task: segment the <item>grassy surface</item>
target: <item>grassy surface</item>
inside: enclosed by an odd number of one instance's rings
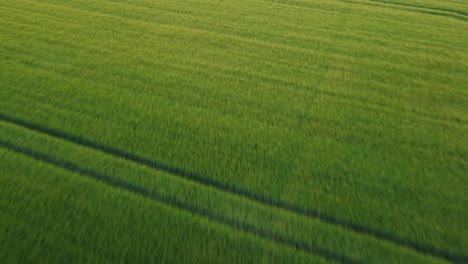
[[[294,0],[256,1],[124,1],[17,1],[0,1],[0,78],[1,216],[3,245],[0,249],[0,257],[13,261],[19,258],[62,261],[66,259],[137,260],[209,261],[266,262],[421,262],[467,261],[468,173],[468,4],[461,1],[316,1]]]
[[[110,262],[117,263],[156,262],[198,263],[206,261],[214,262],[271,263],[292,261],[306,263],[331,263],[325,259],[301,252],[240,232],[221,226],[186,212],[172,208],[163,203],[155,202],[86,178],[79,174],[70,172],[9,151],[0,149],[0,158],[8,163],[2,166],[0,204],[4,209],[0,218],[2,224],[0,228],[2,233],[0,251],[2,262],[45,263],[69,261],[74,262]]]

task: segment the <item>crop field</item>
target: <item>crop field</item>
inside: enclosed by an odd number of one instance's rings
[[[468,0],[211,0],[0,0],[0,263],[8,263],[452,263],[468,263]]]

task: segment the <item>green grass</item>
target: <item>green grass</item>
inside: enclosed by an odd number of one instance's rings
[[[214,262],[271,263],[276,262],[329,263],[324,259],[310,255],[251,236],[243,232],[237,232],[225,227],[216,225],[205,219],[132,194],[128,192],[117,190],[99,182],[83,178],[82,175],[48,165],[12,152],[1,149],[0,155],[7,164],[2,166],[1,203],[3,209],[2,214],[0,257],[4,263],[17,262],[26,263],[71,261],[76,262],[111,262],[115,263],[156,262],[200,263],[208,260]]]
[[[468,196],[468,89],[468,5],[462,1],[366,1],[362,0],[328,1],[285,0],[265,1],[182,1],[118,0],[96,1],[0,1],[0,233],[0,260],[58,262],[69,260],[107,262],[318,262],[413,263],[466,262],[468,257]]]

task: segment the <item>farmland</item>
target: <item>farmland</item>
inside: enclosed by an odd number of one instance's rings
[[[74,0],[0,0],[0,263],[126,262],[133,263],[468,263],[468,2],[457,0],[234,0],[230,1],[200,0]]]

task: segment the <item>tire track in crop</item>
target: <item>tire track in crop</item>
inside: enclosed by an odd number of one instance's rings
[[[458,263],[468,263],[468,256],[456,255],[450,252],[399,237],[391,233],[374,228],[357,224],[348,220],[330,215],[324,214],[316,210],[305,208],[244,189],[240,187],[222,182],[188,171],[137,155],[78,136],[66,132],[36,124],[0,113],[0,120],[6,122],[40,133],[92,149],[119,158],[124,159],[149,168],[166,172],[178,177],[188,180],[229,193],[243,197],[267,206],[285,210],[299,215],[316,219],[329,224],[337,226],[356,233],[363,234],[403,247],[414,250],[422,254],[424,254]],[[72,170],[85,174],[120,188],[125,188],[126,183],[80,168],[76,165],[71,163],[58,161],[50,158],[42,154],[18,147],[0,140],[0,145],[51,164],[68,167]],[[282,237],[273,237],[274,241],[292,246],[299,249],[316,253],[320,252],[324,255],[330,254],[330,259],[344,261],[345,257],[335,256],[329,252],[321,252],[326,250],[311,248],[303,243]],[[151,195],[145,190],[137,186],[129,185],[127,189],[145,196],[151,198]],[[258,230],[253,227],[248,227],[254,229],[252,232],[265,238],[267,231]],[[218,219],[219,222],[232,222],[232,226],[243,225],[234,221]],[[192,208],[194,212],[204,210]],[[242,230],[246,231],[248,229],[245,225]],[[175,204],[174,206],[182,207],[182,205]]]
[[[355,261],[335,252],[320,248],[311,246],[304,242],[279,235],[273,231],[256,227],[256,226],[232,219],[211,213],[209,210],[179,201],[171,197],[148,191],[147,189],[94,171],[83,168],[76,164],[68,161],[59,159],[22,147],[9,143],[0,139],[0,147],[5,148],[17,153],[71,172],[96,180],[112,187],[127,191],[145,198],[170,206],[174,208],[192,213],[201,217],[206,218],[218,224],[224,225],[229,227],[261,238],[269,241],[312,254],[321,256],[328,259],[342,263],[359,263]]]
[[[403,3],[395,3],[386,1],[378,0],[369,0],[369,2],[359,2],[352,0],[338,0],[345,3],[358,5],[362,5],[381,8],[407,11],[416,13],[433,15],[443,17],[447,17],[455,19],[464,22],[468,22],[468,16],[462,12],[462,13],[452,10],[438,9],[440,8],[425,7],[411,4]]]
[[[364,2],[352,0],[337,0],[335,1],[349,4],[376,7],[395,10],[402,10],[417,13],[423,14],[427,14],[444,17],[448,17],[462,21],[467,22],[468,18],[464,12],[459,12],[459,11],[434,8],[408,4],[404,3],[393,3],[380,0],[369,0],[368,2]],[[300,8],[311,9],[316,9],[300,2],[287,2],[267,0],[265,1],[269,2],[294,7]]]
[[[375,2],[376,2],[389,5],[394,5],[408,7],[416,8],[420,9],[424,9],[441,12],[450,13],[457,15],[462,16],[468,19],[468,12],[463,11],[449,8],[442,8],[426,6],[415,4],[400,2],[391,1],[385,0],[370,0],[368,1]]]

